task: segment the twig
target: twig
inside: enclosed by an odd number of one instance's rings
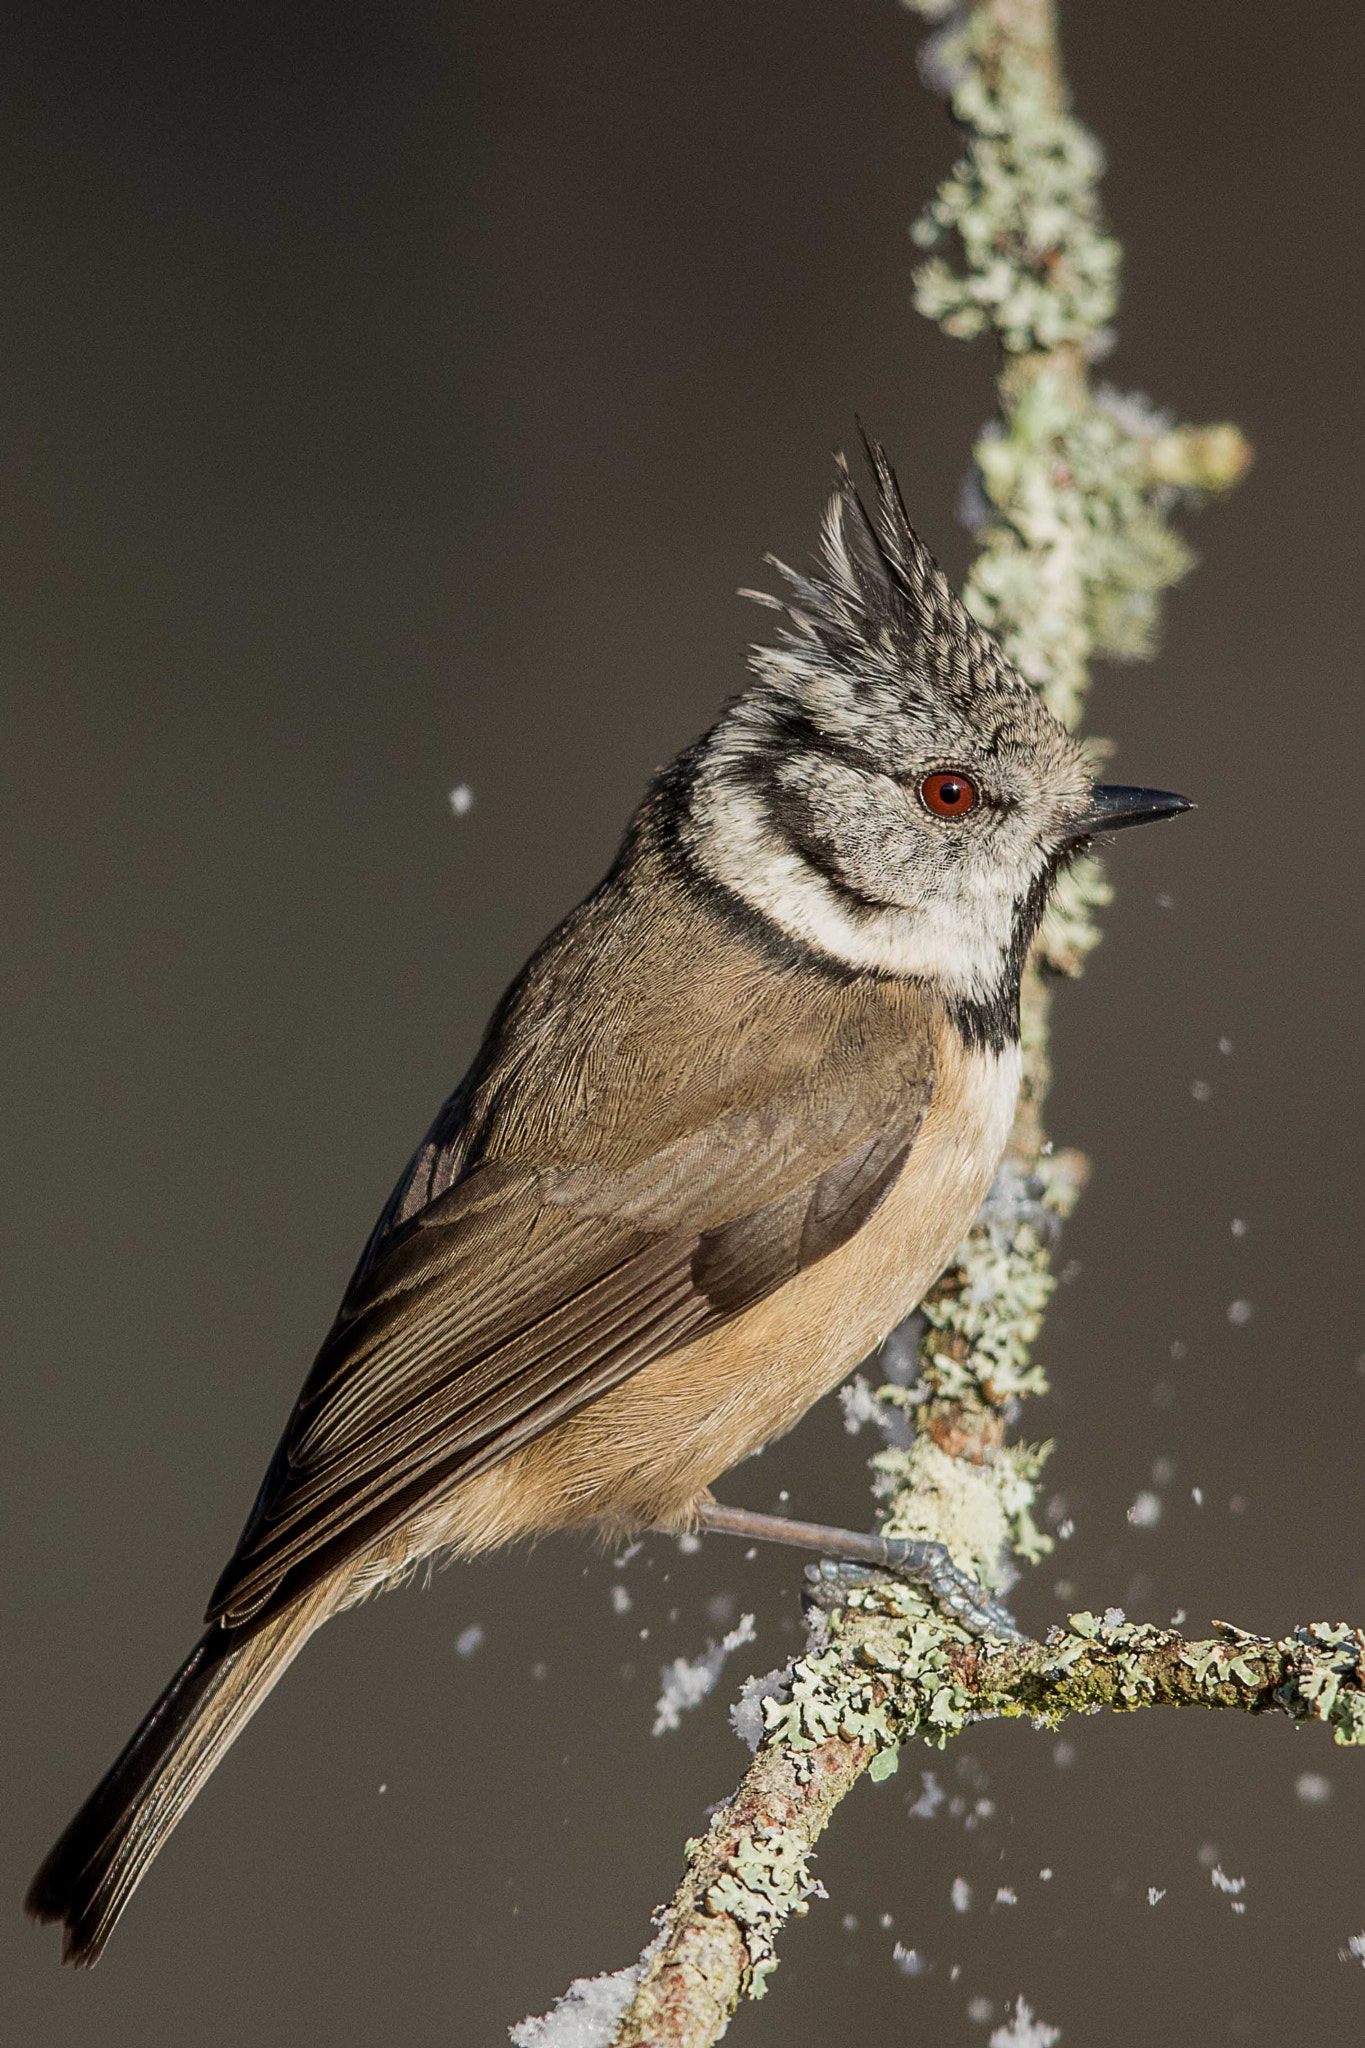
[[[1135,659],[1153,651],[1159,596],[1194,560],[1168,519],[1176,507],[1230,489],[1251,458],[1235,427],[1178,428],[1146,400],[1091,386],[1116,305],[1120,248],[1104,231],[1099,202],[1100,149],[1069,113],[1051,0],[904,0],[939,27],[920,57],[924,80],[948,99],[967,148],[913,232],[927,256],[916,277],[918,309],[961,338],[992,332],[999,348],[998,413],[976,442],[971,493],[979,551],[965,591],[970,606],[1061,719],[1077,724],[1094,655]],[[823,1617],[781,1696],[764,1701],[765,1741],[739,1788],[688,1852],[684,1880],[662,1913],[615,2037],[617,2048],[710,2048],[743,1995],[759,1996],[775,1964],[777,1932],[817,1891],[806,1858],[838,1803],[865,1770],[885,1776],[910,1735],[942,1745],[972,1717],[1026,1714],[1050,1724],[1077,1710],[1195,1703],[1327,1720],[1340,1741],[1365,1741],[1359,1635],[1317,1623],[1277,1643],[1237,1633],[1200,1645],[1122,1619],[1077,1615],[1044,1646],[972,1643],[906,1588],[887,1588]],[[884,1532],[941,1541],[983,1582],[1000,1588],[1013,1555],[1034,1563],[1053,1546],[1034,1518],[1039,1473],[1051,1447],[1006,1440],[1018,1401],[1047,1387],[1032,1351],[1053,1286],[1051,1248],[1086,1176],[1079,1154],[1053,1154],[1040,1120],[1048,1084],[1048,1010],[1056,978],[1077,975],[1099,935],[1093,915],[1109,895],[1097,861],[1073,870],[1042,930],[1024,981],[1021,1016],[1025,1063],[1020,1107],[1005,1164],[978,1223],[926,1302],[916,1386],[881,1388],[880,1399],[912,1410],[913,1439],[875,1458]]]

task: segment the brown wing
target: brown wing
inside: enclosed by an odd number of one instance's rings
[[[447,1492],[644,1366],[745,1309],[849,1238],[866,1221],[900,1172],[931,1095],[932,1075],[900,1057],[883,1072],[846,1078],[844,1099],[831,1098],[829,1072],[802,1093],[717,1119],[619,1171],[489,1163],[431,1202],[353,1287],[306,1383],[236,1554],[216,1588],[207,1618],[236,1622],[264,1616]]]

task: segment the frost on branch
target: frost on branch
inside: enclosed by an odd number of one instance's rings
[[[527,2017],[509,2030],[513,2048],[609,2048],[620,2020],[636,1990],[642,1970],[642,1961],[609,1975],[575,1980],[557,2001],[549,2014],[539,2017]]]

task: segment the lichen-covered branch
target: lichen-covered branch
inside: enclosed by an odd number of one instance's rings
[[[898,1586],[872,1587],[831,1619],[827,1642],[796,1666],[787,1698],[767,1703],[765,1720],[776,1743],[801,1755],[839,1734],[850,1698],[861,1700],[867,1724],[853,1730],[854,1741],[874,1743],[873,1776],[894,1771],[896,1749],[912,1736],[941,1747],[972,1720],[1024,1716],[1050,1728],[1075,1712],[1130,1711],[1156,1705],[1228,1708],[1322,1722],[1342,1746],[1365,1746],[1365,1633],[1346,1624],[1311,1623],[1276,1641],[1218,1622],[1214,1639],[1191,1642],[1169,1629],[1128,1621],[1120,1609],[1072,1614],[1041,1643],[974,1639],[912,1611]]]
[[[978,546],[966,601],[1065,724],[1078,724],[1094,656],[1136,660],[1153,652],[1160,596],[1194,561],[1171,514],[1230,489],[1251,458],[1235,427],[1181,428],[1146,399],[1095,382],[1117,306],[1120,249],[1104,227],[1099,198],[1100,148],[1069,110],[1057,42],[1055,0],[903,0],[936,28],[920,57],[924,82],[948,100],[966,147],[912,233],[926,256],[916,275],[916,306],[952,336],[993,335],[998,346],[997,411],[976,441],[966,505]],[[1231,1630],[1202,1645],[1110,1615],[1074,1617],[1044,1645],[973,1643],[910,1589],[887,1586],[815,1621],[809,1648],[763,1705],[765,1738],[739,1789],[687,1853],[685,1874],[634,1977],[624,1981],[618,2048],[703,2048],[721,2036],[740,1997],[762,1995],[781,1925],[816,1892],[806,1859],[837,1804],[863,1771],[885,1776],[909,1737],[944,1743],[972,1717],[1026,1714],[1047,1723],[1081,1709],[1193,1703],[1327,1720],[1340,1741],[1365,1741],[1359,1635],[1317,1624],[1275,1644]],[[1055,1236],[1085,1183],[1085,1160],[1053,1149],[1044,1132],[1050,996],[1058,979],[1080,974],[1109,893],[1098,861],[1073,868],[1041,930],[1022,988],[1023,1090],[1006,1161],[977,1225],[925,1302],[914,1385],[884,1385],[876,1398],[914,1425],[873,1460],[885,1531],[946,1542],[959,1564],[999,1591],[1053,1546],[1034,1516],[1039,1476],[1051,1446],[1009,1439],[1020,1403],[1047,1387],[1034,1347],[1052,1290]]]
[[[735,1795],[716,1812],[704,1837],[687,1845],[688,1872],[615,2039],[618,2048],[706,2048],[720,2037],[739,1998],[760,1996],[776,1963],[775,1938],[788,1916],[805,1914],[811,1896],[822,1895],[806,1860],[837,1804],[865,1769],[882,1778],[896,1769],[898,1746],[915,1736],[940,1749],[972,1720],[1026,1716],[1037,1726],[1055,1727],[1072,1714],[1178,1705],[1273,1714],[1325,1724],[1339,1744],[1365,1746],[1365,1633],[1344,1624],[1310,1623],[1275,1641],[1220,1623],[1216,1638],[1191,1642],[1170,1630],[1127,1621],[1120,1611],[1073,1614],[1042,1643],[981,1641],[931,1618],[908,1590],[889,1584],[870,1588],[828,1619],[821,1644],[797,1662],[783,1694],[764,1703],[769,1737]]]

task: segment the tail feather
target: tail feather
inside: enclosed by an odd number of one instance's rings
[[[117,1920],[146,1869],[224,1753],[323,1617],[314,1606],[289,1610],[250,1634],[213,1627],[198,1643],[39,1869],[25,1898],[25,1909],[34,1919],[65,1925],[63,1960],[87,1967],[97,1960]]]

